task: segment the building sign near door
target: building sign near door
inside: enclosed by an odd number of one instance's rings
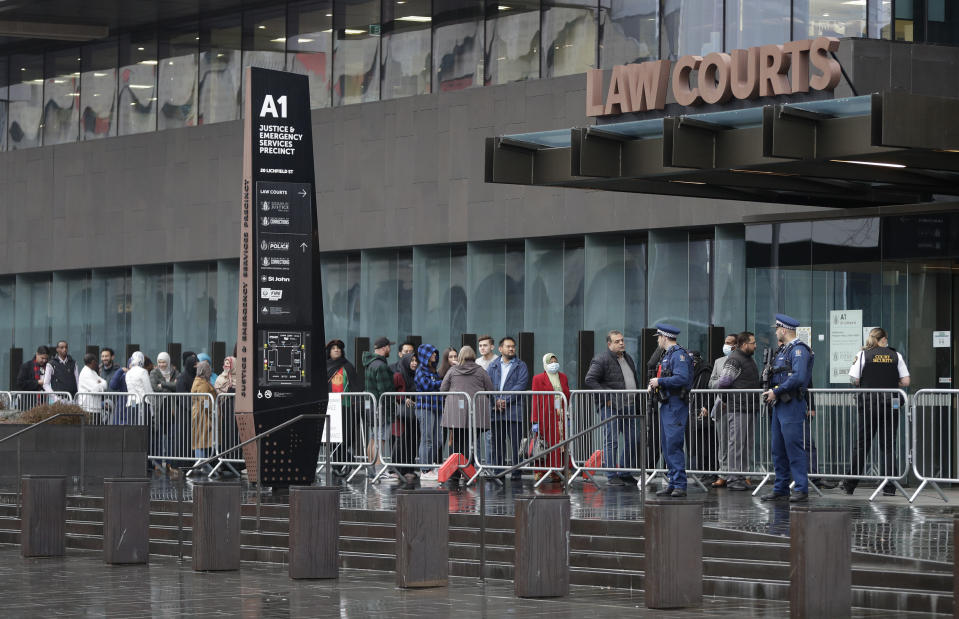
[[[950,348],[951,333],[950,331],[933,331],[933,348]]]
[[[687,55],[672,63],[669,59],[614,66],[604,102],[602,69],[587,70],[586,103],[586,116],[607,116],[664,109],[671,78],[672,95],[680,106],[725,103],[734,98],[743,100],[808,92],[812,90],[833,90],[841,78],[841,66],[832,54],[839,49],[840,40],[831,36],[734,50],[729,53],[714,52],[705,56]]]
[[[830,383],[849,383],[849,371],[862,345],[862,310],[830,310],[829,355],[829,367]]]

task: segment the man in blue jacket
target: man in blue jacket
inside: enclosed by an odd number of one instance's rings
[[[520,461],[519,454],[519,445],[522,438],[522,424],[525,414],[522,395],[514,394],[494,398],[491,414],[491,463],[495,466],[507,466],[507,454],[511,455],[513,465]],[[506,336],[499,341],[500,357],[490,363],[488,371],[495,390],[507,392],[528,390],[530,383],[529,371],[525,363],[516,357],[516,342],[512,337]],[[518,470],[513,472],[511,480],[520,480],[522,475]]]

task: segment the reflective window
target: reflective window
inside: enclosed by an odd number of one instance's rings
[[[90,316],[90,343],[100,346],[109,346],[122,355],[126,344],[131,342],[130,335],[132,300],[131,274],[129,269],[94,269],[92,273]],[[83,350],[78,346],[74,346],[74,350]]]
[[[411,309],[407,304],[404,311],[404,299],[411,302],[411,253],[404,250],[376,250],[363,252],[361,258],[360,305],[362,309],[360,332],[374,338],[382,335],[401,343],[411,333]]]
[[[488,1],[486,11],[485,84],[493,85],[538,78],[540,74],[539,50],[540,46],[540,2],[536,0],[522,0],[515,2],[511,1],[507,3]]]
[[[231,355],[237,340],[238,296],[239,284],[239,259],[225,259],[216,261],[216,274],[217,296],[214,310],[216,318],[215,330],[216,340],[224,342],[226,346],[227,355]]]
[[[647,241],[643,238],[633,238],[627,237],[625,245],[625,273],[624,284],[626,291],[626,310],[624,328],[624,334],[628,351],[638,363],[640,359],[641,342],[642,330],[648,326],[647,315],[647,250]],[[602,345],[606,345],[604,336]]]
[[[434,69],[433,92],[447,92],[482,85],[483,75],[483,36],[484,32],[483,9],[483,0],[448,0],[443,2],[437,1],[434,6],[433,23],[433,61]]]
[[[79,47],[45,54],[45,71],[44,89],[44,111],[42,119],[42,144],[47,145],[75,142],[79,139],[79,94],[81,57]]]
[[[277,9],[267,9],[255,11],[244,12],[243,40],[243,64],[242,79],[246,78],[246,68],[251,66],[282,71],[286,65],[286,22],[285,9],[281,7]],[[245,103],[245,89],[240,97]]]
[[[7,57],[0,57],[0,152],[7,150],[7,122],[8,118],[9,86],[8,61]],[[3,372],[0,372],[1,377]]]
[[[89,325],[91,301],[91,291],[90,270],[54,272],[51,293],[51,315],[52,337],[58,339],[66,339],[73,349],[73,356],[78,362],[87,343],[91,341],[89,335]],[[24,350],[26,359],[28,350]]]
[[[441,350],[453,343],[453,335],[451,325],[452,308],[454,307],[452,289],[454,283],[451,266],[452,261],[451,247],[413,247],[413,315],[412,326],[414,334],[422,336],[424,343],[432,344]]]
[[[382,51],[383,55],[382,84],[382,99],[387,99],[429,93],[431,84],[431,0],[407,0],[403,3],[387,1],[383,6]]]
[[[723,0],[664,0],[661,30],[662,58],[673,60],[688,54],[704,56],[711,52],[722,51]]]
[[[726,0],[726,50],[741,49],[767,44],[781,44],[790,39],[790,15],[791,9],[789,0]]]
[[[241,95],[241,31],[240,16],[236,15],[203,22],[200,31],[199,92],[199,109],[198,124],[206,124],[234,120],[240,118]]]
[[[82,49],[82,67],[80,97],[80,115],[81,139],[86,140],[113,136],[117,134],[116,114],[117,100],[117,40],[112,40],[103,43],[88,45]]]
[[[543,78],[583,73],[596,66],[597,12],[595,0],[543,0],[542,27],[543,35],[542,74]]]
[[[624,334],[628,353],[638,362],[642,332],[646,325],[646,277],[645,240],[621,236],[587,235],[585,245],[585,274],[584,317],[582,329],[594,331],[594,350],[598,352],[606,349],[606,336],[609,330],[621,330]]]
[[[689,350],[707,351],[708,326],[711,316],[711,287],[712,239],[692,237],[687,231],[651,230],[649,234],[648,307],[648,320],[651,325],[661,321],[676,325],[681,331],[679,342]]]
[[[40,130],[42,110],[43,84],[43,57],[39,55],[11,55],[10,60],[9,113],[8,136],[7,146],[10,150],[40,146]]]
[[[921,38],[917,38],[917,30],[921,30],[921,25],[916,23],[916,19],[913,2],[908,0],[904,1],[900,0],[894,4],[895,19],[894,28],[896,41],[912,41],[921,40]]]
[[[524,329],[523,319],[524,291],[524,247],[522,243],[470,243],[467,252],[467,280],[468,302],[467,332],[478,335],[490,334],[497,340],[504,334],[516,334]]]
[[[360,305],[360,280],[361,274],[359,254],[325,256],[321,262],[323,287],[324,328],[327,341],[335,338],[342,339],[350,349],[354,338],[359,335]]]
[[[378,100],[380,83],[379,62],[380,36],[380,0],[344,0],[335,4],[334,11],[334,68],[333,101],[334,105],[344,105]]]
[[[926,24],[925,41],[929,43],[955,45],[959,42],[959,9],[954,1],[938,0],[926,0]]]
[[[739,332],[745,329],[745,301],[742,287],[745,280],[746,267],[744,227],[737,225],[715,227],[715,270],[713,280],[715,295],[711,324],[725,327],[727,333]]]
[[[197,125],[198,59],[198,49],[199,35],[195,25],[178,30],[164,31],[159,38],[158,105],[157,124],[158,130]]]
[[[892,0],[868,0],[868,18],[869,38],[891,39],[893,30],[892,25]]]
[[[0,278],[0,315],[7,317],[6,323],[0,327],[0,351],[8,351],[15,345],[13,337],[14,333],[13,324],[15,320],[15,310],[14,297],[16,288],[15,277]],[[10,354],[0,354],[0,385],[4,385],[10,374]],[[28,360],[36,349],[36,345],[32,348],[21,346],[23,349],[24,361]],[[14,385],[9,385],[10,389],[14,389]]]
[[[210,346],[215,337],[217,275],[215,263],[198,263],[194,264],[175,264],[173,270],[173,317],[173,341],[183,344],[183,350],[191,350],[195,352],[210,352]]]
[[[16,281],[14,321],[14,343],[24,349],[24,358],[28,359],[40,344],[53,345],[51,330],[50,300],[51,274],[16,275]]]
[[[157,41],[153,34],[136,34],[122,37],[120,44],[120,58],[118,112],[118,134],[127,135],[156,130],[158,102],[157,87],[158,62],[157,57]]]
[[[330,95],[333,49],[332,22],[332,0],[323,0],[318,2],[291,3],[288,8],[287,63],[287,70],[293,72],[309,76],[311,108],[322,108],[330,106]]]
[[[132,268],[132,313],[131,330],[133,342],[139,344],[142,350],[155,361],[158,353],[167,350],[167,344],[173,342],[173,324],[176,319],[173,313],[173,265],[154,265]],[[174,363],[180,370],[180,363],[177,359]],[[235,290],[233,296],[237,297]]]
[[[659,6],[658,0],[600,0],[600,60],[602,68],[608,69],[616,65],[645,61],[658,58],[659,50],[657,21]]]
[[[793,38],[797,40],[821,36],[844,37],[864,37],[866,33],[866,2],[851,2],[847,0],[794,0],[793,7]]]

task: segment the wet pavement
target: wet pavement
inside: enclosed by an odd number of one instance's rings
[[[911,505],[903,496],[889,497],[879,496],[873,503],[867,500],[873,489],[860,486],[855,495],[847,496],[840,489],[823,490],[823,497],[810,494],[809,505],[828,507],[843,507],[851,510],[853,526],[853,550],[878,554],[944,562],[953,561],[953,518],[959,515],[959,489],[942,489],[951,502],[945,503],[932,491],[925,492]],[[789,504],[765,504],[747,492],[710,489],[708,493],[690,485],[689,498],[703,500],[705,525],[789,537]],[[642,520],[641,492],[635,487],[609,487],[601,480],[598,487],[590,483],[575,482],[569,490],[573,519]],[[341,477],[333,480],[342,487],[341,507],[345,509],[395,510],[397,490],[407,487],[387,478],[373,484],[361,474],[348,484]],[[564,492],[560,484],[546,484],[535,490],[531,479],[525,479],[522,484],[486,482],[486,513],[492,515],[513,515],[515,496],[533,493],[552,494]],[[450,513],[480,513],[480,492],[478,486],[467,487],[460,486],[450,492]],[[176,500],[177,485],[163,477],[154,477],[152,484],[153,499]],[[265,491],[261,498],[263,503],[286,504],[289,498],[288,491]],[[243,482],[243,503],[255,503],[255,489]],[[102,496],[102,488],[94,486],[85,488],[85,494]],[[185,499],[189,500],[192,483],[185,485]],[[437,487],[436,483],[425,482],[421,487]]]
[[[14,617],[241,617],[245,619],[299,617],[413,617],[419,619],[439,617],[493,617],[510,615],[562,619],[620,617],[637,614],[666,618],[709,617],[783,617],[789,614],[789,602],[704,597],[702,608],[666,611],[646,611],[642,591],[572,586],[569,597],[536,600],[515,598],[511,582],[493,580],[480,585],[476,579],[451,578],[448,587],[413,590],[396,588],[393,573],[343,569],[338,580],[296,581],[289,579],[284,566],[246,562],[238,572],[193,572],[188,562],[180,565],[174,558],[151,556],[149,565],[108,566],[98,552],[70,550],[65,558],[21,559],[18,546],[0,546],[0,580],[3,584],[5,614]],[[900,613],[853,609],[852,617],[896,617]]]

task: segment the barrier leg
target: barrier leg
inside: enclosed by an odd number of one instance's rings
[[[193,489],[192,563],[194,571],[213,571],[236,570],[240,568],[241,488],[239,482],[219,482],[215,483],[195,483]]]
[[[104,522],[103,557],[106,564],[143,564],[149,561],[150,480],[135,478],[104,479]]]
[[[790,551],[791,573],[790,596],[790,615],[794,618],[817,617],[840,617],[849,616],[851,609],[851,540],[850,535],[851,511],[841,508],[795,507],[790,510],[791,547]]]
[[[290,490],[289,577],[294,579],[317,578],[337,578],[339,563],[338,547],[340,516],[340,487],[292,486]]]
[[[553,495],[537,496],[519,496],[515,500],[515,533],[514,590],[517,597],[531,598],[538,597],[566,597],[569,593],[570,568],[569,564],[570,502],[569,495]]]
[[[702,531],[702,518],[703,504],[699,501],[676,499],[655,499],[646,502],[646,536],[645,597],[646,607],[652,609],[679,608],[701,606],[703,586]]]
[[[42,557],[63,556],[65,552],[66,526],[66,482],[64,476],[50,476],[24,475],[21,480],[23,506],[21,513],[21,553],[23,557]]]
[[[402,491],[397,492],[396,511],[396,569],[397,585],[404,588],[444,586],[448,585],[449,565],[449,494],[446,490],[428,490]]]
[[[771,474],[767,473],[760,482],[752,493],[752,496],[757,496],[766,483],[772,478]]]

